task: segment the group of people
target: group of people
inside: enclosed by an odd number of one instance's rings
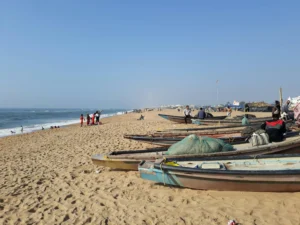
[[[265,130],[269,137],[270,142],[280,142],[284,140],[284,133],[286,133],[286,125],[284,121],[281,117],[282,117],[282,113],[286,113],[286,119],[290,119],[289,116],[289,110],[290,100],[287,100],[284,106],[281,109],[280,102],[276,100],[274,106],[272,110],[272,120],[265,121],[261,126],[261,129]]]
[[[187,118],[191,118],[192,116],[192,111],[188,105],[187,105],[183,112],[183,113],[185,117],[185,123],[187,123]],[[194,118],[203,119],[207,117],[207,115],[205,111],[205,110],[202,109],[204,108],[200,108],[199,112],[198,112]]]
[[[24,129],[22,125],[21,126],[20,132],[23,133]],[[12,130],[11,131],[10,130],[11,134],[16,134],[16,131]]]
[[[281,109],[279,101],[275,101],[275,105],[272,110],[272,117],[275,113],[275,115],[279,115],[279,117],[283,117],[288,120],[289,119],[293,119],[294,115],[292,114],[294,113],[289,110],[289,108],[291,103],[289,99],[288,99],[285,104],[284,104]]]
[[[91,114],[87,114],[86,119],[87,125],[99,125],[101,124],[100,120],[101,112],[103,111],[96,111],[96,112],[90,115]],[[80,119],[81,128],[83,125],[83,121],[84,123],[85,119],[83,115],[84,114],[81,114]]]
[[[291,114],[289,110],[290,102],[288,99],[281,109],[281,107],[279,101],[275,101],[275,104],[272,110],[272,120],[265,121],[261,126],[260,128],[264,130],[268,134],[270,142],[279,142],[284,140],[284,133],[286,133],[286,125],[283,119],[281,119],[281,118],[283,114],[285,119],[291,119]],[[200,108],[199,112],[196,114],[195,118],[202,119],[206,118],[207,114],[203,108]],[[184,109],[185,122],[187,123],[187,118],[191,118],[192,117],[191,112],[191,110],[187,104],[185,111]],[[245,118],[247,121],[247,114],[250,110],[249,104],[245,104]],[[231,116],[232,111],[230,107],[228,107],[228,111],[227,116]],[[243,123],[244,123],[245,126],[245,120]]]
[[[201,119],[205,119],[208,115],[205,110],[201,107],[197,114],[196,114],[194,118]],[[187,118],[191,118],[192,116],[192,111],[188,105],[187,105],[183,112],[185,117],[185,121],[187,124]],[[232,112],[232,111],[231,107],[228,107],[227,110],[227,116],[230,117]]]
[[[271,142],[280,142],[284,140],[284,132],[285,134],[287,130],[286,128],[286,124],[284,120],[293,119],[293,115],[290,114],[293,114],[289,111],[290,101],[291,100],[287,100],[285,104],[281,107],[280,102],[276,100],[275,103],[274,107],[272,109],[272,119],[264,122],[260,127],[262,129],[268,134],[270,143]],[[249,107],[247,104],[247,109],[245,105],[245,112],[249,112]]]
[[[60,128],[60,126],[51,126],[50,129],[53,129]],[[44,127],[42,127],[42,130],[44,130]]]

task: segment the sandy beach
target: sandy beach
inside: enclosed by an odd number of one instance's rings
[[[287,225],[300,224],[300,193],[267,193],[206,191],[176,188],[156,184],[152,182],[140,179],[138,172],[111,171],[109,168],[97,167],[92,164],[91,155],[116,150],[129,150],[150,148],[150,145],[124,139],[123,134],[143,134],[150,133],[159,129],[188,127],[184,124],[176,124],[163,119],[157,116],[158,111],[142,113],[146,116],[144,121],[136,121],[140,114],[133,113],[102,119],[103,125],[87,127],[82,127],[78,124],[58,129],[40,131],[28,134],[5,137],[0,139],[0,224],[112,224],[124,224],[171,225],[176,224],[180,225],[203,224],[226,225],[229,219],[234,219],[243,225]],[[182,115],[175,110],[165,110],[160,113]],[[257,116],[266,116],[271,113],[256,113]],[[214,113],[214,115],[222,115],[226,113]]]

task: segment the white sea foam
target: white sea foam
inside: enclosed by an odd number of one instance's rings
[[[21,134],[28,133],[40,130],[42,130],[42,126],[44,129],[48,129],[52,126],[60,126],[60,127],[77,123],[79,123],[79,120],[63,120],[65,121],[49,122],[51,123],[38,124],[26,126],[23,127],[23,133],[21,131],[21,127],[11,128],[1,129],[0,132],[0,137],[2,137],[12,135]],[[16,132],[13,134],[11,132],[11,131]]]
[[[21,127],[9,128],[4,129],[0,129],[0,137],[11,136],[9,135],[15,135],[33,132],[36,131],[42,130],[42,126],[45,129],[50,129],[51,126],[60,126],[60,127],[64,126],[78,123],[79,125],[80,120],[78,119],[74,119],[70,120],[63,120],[55,122],[51,122],[42,124],[38,124],[26,126],[23,126],[23,133],[21,131]],[[100,118],[104,118],[113,116],[120,115],[124,114],[124,112],[116,112],[118,113],[108,114],[101,114]],[[16,132],[13,134],[11,132],[11,131]]]

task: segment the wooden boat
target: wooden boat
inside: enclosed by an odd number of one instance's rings
[[[247,112],[248,118],[249,119],[253,119],[257,118],[256,115],[252,114],[248,114]],[[238,115],[232,118],[236,119],[243,119],[244,115]]]
[[[186,123],[185,121],[185,117],[183,116],[177,116],[161,114],[157,114],[161,117],[165,119],[169,120],[173,122],[182,123]],[[206,119],[213,120],[221,120],[226,118],[226,116],[218,116],[216,117],[212,117]],[[188,123],[192,123],[192,120],[190,119],[196,119],[198,118],[191,117],[190,118],[186,118],[187,122]],[[206,120],[205,118],[204,120]]]
[[[202,120],[201,119],[197,119],[191,118],[193,124],[193,122],[199,125],[207,125],[228,124],[235,124],[239,125],[238,124],[242,125],[242,121],[240,120],[227,119],[221,120],[210,120],[206,119]],[[248,120],[251,125],[261,124],[267,120]]]
[[[142,142],[150,144],[168,147],[184,139],[187,136],[167,137],[160,137],[142,136],[128,135],[124,135],[124,138],[128,139]],[[248,139],[248,137],[243,137],[238,133],[232,133],[230,134],[220,134],[204,135],[206,136],[220,139],[227,143],[233,144],[237,144],[246,143]]]
[[[144,160],[150,161],[154,161],[161,158],[171,158],[175,156],[173,156],[163,154],[168,150],[166,148],[162,149],[155,149],[140,150],[122,151],[117,151],[111,152],[107,154],[97,154],[92,156],[93,163],[100,166],[104,166],[109,167],[114,169],[125,170],[137,170],[140,162]],[[300,153],[300,136],[288,137],[285,141],[278,143],[273,143],[266,145],[256,147],[252,147],[250,143],[247,143],[238,145],[234,145],[235,151],[213,153],[197,155],[177,155],[176,158],[196,158],[224,156],[228,156],[249,155],[254,156],[267,154]]]
[[[192,118],[192,122],[198,124],[203,125],[220,124],[242,124],[242,121],[243,117],[232,118],[228,118],[228,117],[222,120],[211,120],[208,118],[204,120]],[[270,117],[262,117],[260,118],[256,118],[248,119],[248,122],[253,125],[254,124],[260,124],[268,120],[272,120],[272,118]]]
[[[161,130],[156,131],[157,134],[162,133],[166,133],[187,132],[204,131],[214,130],[233,129],[239,128],[244,129],[246,127],[252,127],[256,128],[261,126],[259,125],[253,125],[249,124],[251,125],[238,125],[222,126],[218,126],[204,127],[190,128],[186,128],[168,129],[164,130],[160,131]]]
[[[185,132],[204,131],[213,130],[228,129],[243,128],[248,127],[259,128],[261,124],[261,123],[257,124],[253,124],[245,125],[237,124],[225,126],[215,126],[205,127],[187,128],[179,128],[173,129],[159,130],[155,132],[157,133],[168,133],[175,132],[173,133],[180,132]],[[287,126],[287,127],[292,128],[294,127],[294,121],[290,120],[286,121],[285,122]]]
[[[182,140],[189,135],[189,134],[184,136],[166,137],[156,137],[145,135],[146,136],[138,135],[124,135],[124,138],[131,140],[139,141],[142,142],[146,143],[160,146],[169,147],[174,144]],[[217,133],[209,135],[210,134],[202,135],[197,135],[200,136],[206,136],[220,139],[227,143],[234,145],[240,144],[247,143],[250,136],[250,133],[248,137],[243,136],[238,132],[228,133],[227,134],[223,133]],[[286,132],[286,137],[291,137],[300,134],[297,132],[288,132],[287,134]]]
[[[242,127],[240,128],[231,129],[215,130],[204,130],[200,131],[182,132],[161,132],[149,134],[143,134],[145,135],[137,134],[126,134],[122,137],[129,139],[134,136],[139,137],[144,137],[146,136],[150,138],[157,137],[185,137],[191,134],[195,134],[199,136],[212,136],[217,137],[227,135],[232,135],[236,134],[240,135],[241,131],[245,129],[246,128]]]
[[[155,162],[143,161],[139,166],[139,170],[141,178],[169,185],[195,189],[227,191],[242,191],[265,192],[293,192],[300,191],[300,154],[294,154],[278,155],[249,156],[215,157],[197,158],[189,159],[177,158],[162,160]]]

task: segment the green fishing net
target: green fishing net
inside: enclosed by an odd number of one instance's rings
[[[210,153],[219,152],[223,152],[232,151],[234,150],[233,146],[219,139],[212,138],[203,136],[199,137],[193,134],[192,134],[180,141],[171,146],[166,153],[166,155],[175,155],[196,154]]]

